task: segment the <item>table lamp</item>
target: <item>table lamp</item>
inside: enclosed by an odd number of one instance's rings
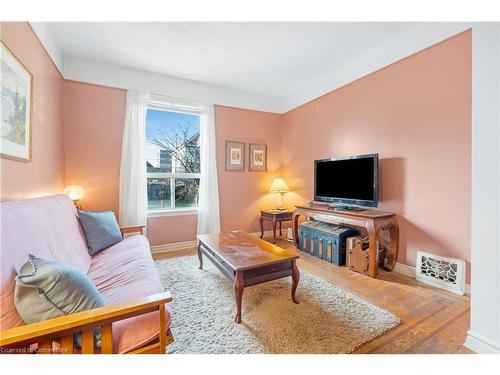
[[[282,193],[284,193],[289,192],[289,188],[285,182],[282,178],[275,178],[272,183],[270,188],[269,193],[276,193],[276,210],[284,211],[288,210],[286,208],[282,207],[282,201],[281,197]]]
[[[79,200],[84,196],[84,190],[81,186],[77,185],[69,185],[63,190],[64,194],[69,195],[69,196],[73,201],[77,209],[80,210],[82,209],[81,205],[78,204]]]

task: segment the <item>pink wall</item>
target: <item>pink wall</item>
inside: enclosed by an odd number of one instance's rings
[[[254,232],[259,230],[258,220],[259,210],[272,207],[275,199],[267,193],[273,178],[279,174],[281,155],[281,116],[276,114],[241,109],[222,106],[215,106],[215,115],[219,188],[221,227],[223,231],[238,229]],[[195,240],[197,216],[192,215],[150,218],[148,222],[148,236],[154,245]],[[248,172],[248,162],[243,172],[231,172],[225,171],[225,140],[232,140],[246,143],[245,157],[248,161],[248,143],[268,144],[268,172]]]
[[[421,249],[470,260],[471,46],[471,32],[465,32],[378,71],[282,115],[219,106],[215,109],[222,230],[241,229],[252,232],[258,230],[258,210],[274,206],[274,197],[266,193],[273,178],[282,173],[293,191],[283,197],[288,207],[312,198],[312,161],[317,158],[378,152],[381,158],[381,178],[380,209],[397,212],[401,227],[401,251],[399,262],[415,265],[415,251]],[[125,90],[63,80],[28,23],[0,23],[2,39],[26,65],[34,75],[33,159],[29,164],[1,159],[1,201],[58,193],[69,183],[80,183],[87,191],[82,203],[89,210],[111,209],[118,211],[118,188],[121,145],[125,108]],[[228,140],[246,142],[246,159],[248,163],[248,142],[268,144],[268,172],[249,172],[247,164],[244,172],[227,172],[224,168],[224,142]],[[194,240],[196,229],[196,215],[150,218],[148,235],[152,245]]]
[[[29,163],[0,158],[1,182],[0,201],[29,198],[59,193],[64,189],[64,159],[62,139],[61,99],[63,80],[52,61],[42,46],[28,23],[12,22],[0,22],[1,32],[1,38],[5,44],[24,64],[33,75],[33,106],[32,129],[32,159]]]
[[[118,214],[119,202],[119,174],[126,94],[124,90],[70,81],[64,81],[64,141],[66,156],[65,162],[66,184],[76,183],[85,188],[85,195],[81,202],[86,210],[113,210]],[[280,115],[217,106],[215,112],[216,120],[221,208],[222,229],[243,229],[249,231],[258,231],[258,210],[271,207],[274,202],[267,190],[280,165]],[[226,139],[267,144],[269,149],[268,164],[268,172],[248,172],[248,166],[245,172],[224,172],[224,143]],[[189,241],[195,239],[197,215],[192,215],[153,217],[148,219],[148,237],[152,245]]]
[[[289,112],[284,115],[282,141],[283,169],[294,193],[287,196],[289,202],[303,202],[313,197],[313,159],[379,152],[381,159],[380,192],[380,209],[397,212],[401,233],[399,262],[415,266],[417,248],[470,261],[471,102],[471,32],[465,32],[369,75]]]
[[[250,232],[254,232],[259,230],[258,220],[259,210],[271,208],[275,205],[274,197],[268,193],[273,178],[279,176],[281,165],[281,115],[221,106],[216,106],[215,114],[217,145],[217,153],[221,225],[222,230],[229,230],[240,229]],[[245,142],[245,171],[241,172],[231,171],[225,171],[225,140]],[[266,144],[268,152],[267,166],[268,172],[250,172],[248,168],[249,152],[248,143]]]
[[[147,235],[152,245],[161,245],[180,242],[191,241],[195,240],[196,236],[197,219],[197,215],[183,215],[179,216],[173,216],[153,217],[148,219],[148,224]]]
[[[65,165],[66,184],[80,184],[85,190],[85,196],[80,200],[85,210],[113,210],[118,214],[119,200],[119,177],[122,137],[124,123],[126,96],[125,90],[87,84],[71,81],[64,81],[64,108],[63,112],[64,126]]]
[[[80,184],[85,190],[85,195],[81,202],[85,210],[114,210],[118,216],[119,204],[119,183],[121,150],[126,101],[126,90],[71,81],[64,81],[64,132],[66,184]],[[196,231],[196,216],[186,216],[149,218],[148,223],[148,237],[152,245],[186,241],[194,239]]]

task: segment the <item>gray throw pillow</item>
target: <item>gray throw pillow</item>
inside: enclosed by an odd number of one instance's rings
[[[90,212],[80,211],[78,212],[80,223],[85,235],[90,255],[92,256],[105,249],[121,241],[122,239],[122,235],[114,214],[112,211]]]
[[[99,307],[104,306],[104,300],[97,289],[88,276],[74,267],[57,262],[44,260],[30,254],[26,263],[21,268],[15,280],[14,301],[17,311],[25,323],[32,323]],[[100,333],[96,331],[95,342],[99,346]],[[81,339],[78,334],[75,341],[79,346]]]

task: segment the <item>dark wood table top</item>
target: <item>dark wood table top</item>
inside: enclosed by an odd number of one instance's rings
[[[284,221],[293,219],[292,218],[293,212],[291,211],[285,211],[269,210],[263,211],[265,210],[261,210],[261,218],[268,219]]]
[[[297,259],[299,255],[294,255],[286,250],[242,231],[233,231],[218,233],[197,235],[199,241],[226,261],[233,269],[237,271],[256,268],[285,261]]]

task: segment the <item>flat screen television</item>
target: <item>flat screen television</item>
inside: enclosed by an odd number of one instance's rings
[[[366,207],[377,207],[378,203],[378,154],[368,154],[339,158],[335,158],[319,160],[315,160],[314,165],[314,200],[336,204],[345,208]]]

